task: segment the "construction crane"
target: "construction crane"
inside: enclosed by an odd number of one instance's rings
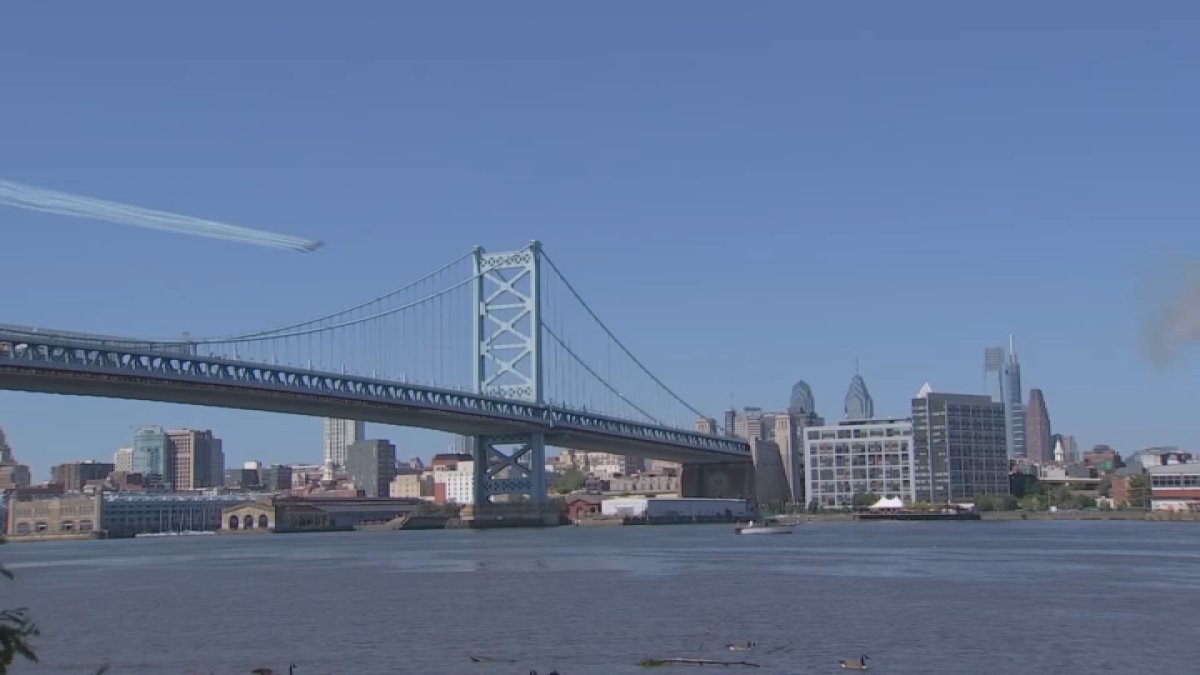
[[[80,196],[0,179],[0,205],[61,215],[205,237],[295,251],[304,253],[311,252],[322,246],[323,242],[247,228],[215,221]]]

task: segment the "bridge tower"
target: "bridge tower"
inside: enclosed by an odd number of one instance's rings
[[[474,382],[477,393],[539,404],[543,402],[543,383],[541,330],[541,243],[535,240],[519,251],[489,253],[478,247],[474,251],[475,272],[474,287]],[[496,495],[524,495],[536,508],[546,504],[544,433],[533,432],[507,435],[482,435],[474,437],[472,447],[475,471],[475,509],[487,508]]]

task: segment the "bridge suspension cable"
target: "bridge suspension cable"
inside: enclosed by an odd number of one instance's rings
[[[680,396],[645,365],[600,317],[548,254],[542,253],[547,268],[554,274],[547,275],[548,287],[546,295],[555,304],[548,324],[546,315],[542,320],[542,328],[557,348],[562,350],[566,359],[576,364],[588,378],[597,382],[611,395],[618,399],[608,404],[634,416],[641,416],[660,424],[687,425],[682,419],[666,420],[663,414],[650,414],[645,403],[634,403],[634,397],[651,398],[658,409],[664,404],[682,407],[690,416],[703,417],[703,413]],[[602,348],[595,348],[586,358],[580,353],[582,349],[562,332],[564,305],[553,291],[553,282],[559,282],[566,290],[566,294],[583,312],[583,316],[599,328],[603,335]],[[636,385],[630,387],[618,386],[614,379],[625,383],[631,379],[644,378],[651,385],[650,392]],[[596,398],[585,394],[583,398],[594,404]],[[567,377],[579,377],[568,370]],[[570,383],[558,386],[570,389]]]

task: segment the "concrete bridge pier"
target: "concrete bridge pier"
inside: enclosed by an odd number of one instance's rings
[[[755,495],[755,467],[751,461],[733,461],[729,462],[697,463],[686,463],[682,465],[680,481],[681,497],[709,498],[753,499]]]

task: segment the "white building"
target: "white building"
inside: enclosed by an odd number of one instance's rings
[[[699,498],[668,498],[632,497],[607,499],[601,502],[601,511],[603,515],[616,517],[661,518],[694,518],[745,517],[749,515],[748,505],[744,500]]]
[[[435,500],[441,503],[454,503],[460,505],[469,505],[474,503],[475,478],[474,473],[474,461],[469,459],[445,460],[435,457],[432,466]]]
[[[331,462],[339,469],[345,467],[348,447],[354,443],[363,440],[365,436],[365,423],[360,421],[329,418],[325,418],[323,426],[323,444],[324,448],[323,463]]]
[[[1146,472],[1150,480],[1151,496],[1151,509],[1157,511],[1183,511],[1200,512],[1200,461],[1191,463],[1162,465],[1147,467]]]
[[[133,472],[133,448],[122,448],[115,451],[113,461],[114,467],[114,471],[129,473]]]
[[[913,451],[913,427],[910,419],[874,419],[870,420],[847,420],[835,425],[809,427],[805,429],[804,452],[805,499],[807,503],[816,502],[825,508],[850,508],[856,494],[874,494],[880,497],[897,497],[908,502],[916,501],[915,476],[916,470]]]

